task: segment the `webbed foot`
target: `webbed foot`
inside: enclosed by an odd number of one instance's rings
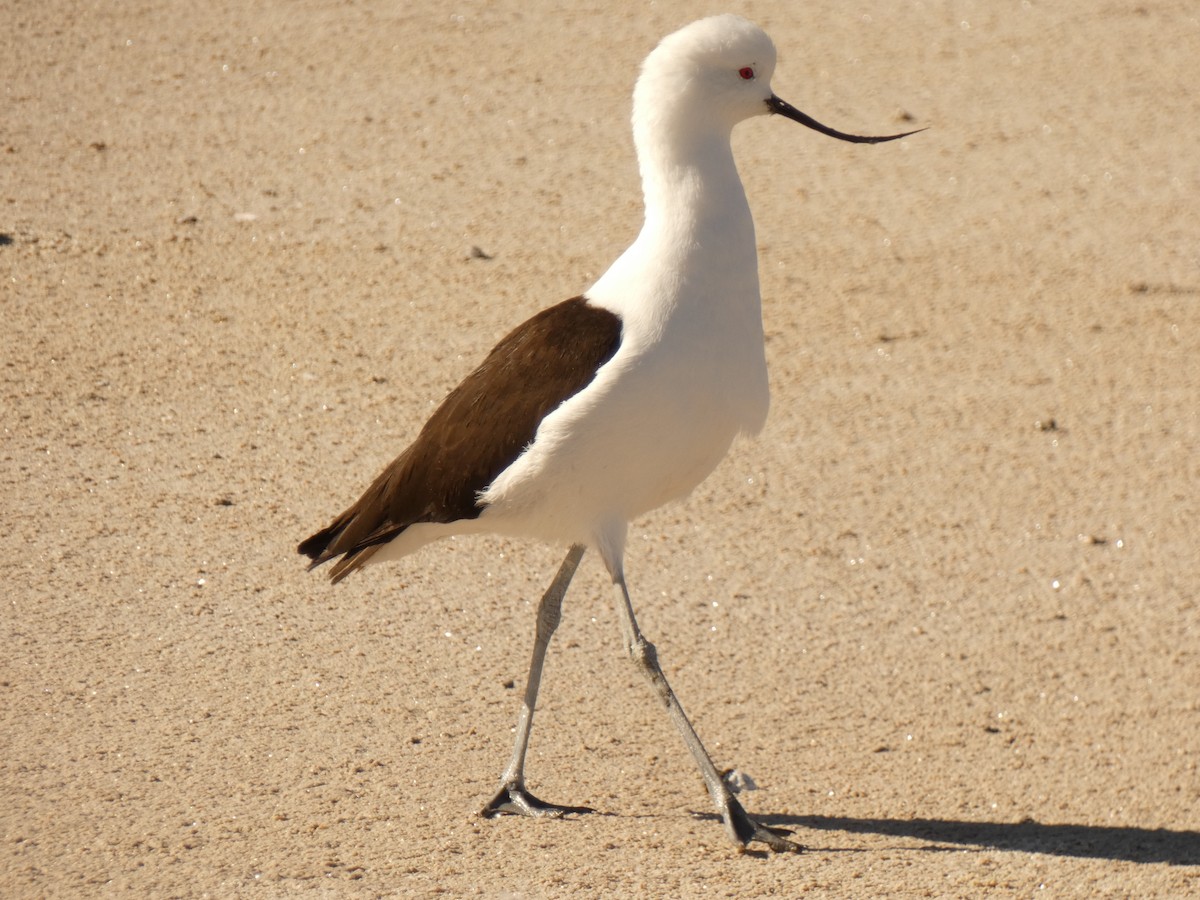
[[[484,807],[480,814],[488,818],[500,815],[520,815],[537,818],[555,818],[571,814],[586,814],[594,811],[590,807],[559,805],[549,803],[539,799],[521,785],[504,785]]]

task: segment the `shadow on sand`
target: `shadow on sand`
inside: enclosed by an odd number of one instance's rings
[[[1031,820],[1015,823],[972,822],[938,819],[895,820],[816,816],[767,815],[754,817],[762,824],[799,830],[798,839],[804,844],[803,829],[877,834],[918,839],[944,845],[965,845],[1060,856],[1120,860],[1142,863],[1166,863],[1174,865],[1200,865],[1200,832],[1126,827],[1042,823]]]

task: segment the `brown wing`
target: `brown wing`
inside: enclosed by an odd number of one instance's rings
[[[592,381],[599,367],[612,357],[620,343],[621,321],[613,312],[589,305],[583,297],[576,297],[539,312],[502,339],[479,366],[443,400],[414,441],[378,477],[361,498],[326,527],[299,544],[299,552],[313,559],[311,568],[344,554],[331,575],[336,581],[366,561],[377,546],[388,542],[414,522],[447,522],[478,517],[483,509],[477,497],[532,441],[543,418]]]

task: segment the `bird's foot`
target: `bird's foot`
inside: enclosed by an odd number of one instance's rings
[[[485,806],[481,812],[482,816],[490,818],[500,815],[520,815],[537,818],[555,818],[571,814],[586,814],[594,811],[590,807],[557,805],[546,802],[536,797],[521,785],[511,785],[505,784]]]
[[[757,822],[748,815],[737,799],[730,797],[722,815],[728,832],[735,842],[745,849],[752,843],[764,843],[771,851],[799,853],[805,848],[783,836],[793,833],[787,829],[763,825]]]

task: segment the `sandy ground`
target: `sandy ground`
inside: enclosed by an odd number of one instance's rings
[[[1200,161],[1200,23],[1195,2],[805,2],[598,4],[565,10],[513,2],[16,3],[5,10],[0,154],[4,548],[0,704],[0,895],[15,896],[706,895],[1200,897]],[[293,546],[356,495],[495,340],[531,312],[583,290],[635,235],[641,203],[627,119],[636,66],[663,33],[724,7],[766,26],[781,50],[776,92],[830,125],[867,134],[930,126],[897,145],[850,147],[776,118],[742,125],[735,146],[756,218],[773,384],[772,419],[688,500],[635,524],[627,566],[643,626],[719,764],[739,766],[759,783],[745,804],[810,848],[802,857],[740,856],[723,836],[683,747],[623,653],[601,565],[585,559],[552,651],[529,766],[534,791],[601,812],[562,823],[477,818],[508,755],[537,599],[562,549],[482,538],[449,543],[333,587],[305,569]]]

